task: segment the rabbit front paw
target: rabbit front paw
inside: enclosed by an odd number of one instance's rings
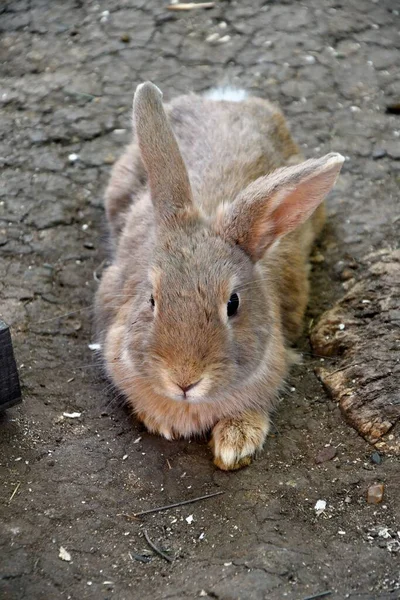
[[[250,464],[254,454],[262,449],[264,442],[269,430],[269,419],[267,415],[253,411],[249,411],[236,418],[224,419],[220,421],[214,426],[210,443],[214,454],[214,464],[219,468],[223,470],[235,470],[241,468]]]

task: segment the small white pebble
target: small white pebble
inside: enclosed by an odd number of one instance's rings
[[[139,443],[142,438],[140,437],[139,437],[135,439],[133,443],[135,444]]]
[[[88,348],[93,351],[101,350],[101,344],[97,343],[91,343],[93,344],[88,344]]]
[[[343,530],[339,530],[338,533],[340,535],[344,535],[347,533]]]
[[[87,584],[89,586],[93,585],[92,584],[92,581],[88,581]]]
[[[64,417],[73,419],[78,418],[80,417],[82,413],[80,412],[71,412],[73,413],[64,412],[63,415]]]
[[[72,154],[69,154],[68,159],[70,162],[76,162],[80,158],[78,154],[74,153],[70,153]]]
[[[194,519],[193,515],[189,515],[189,516],[185,518],[186,522],[189,524],[191,524],[192,523]]]
[[[111,581],[105,581],[104,580],[103,585],[113,585],[113,582]]]
[[[363,302],[361,303],[365,304],[369,304],[370,302],[370,300],[365,299],[361,301]]]
[[[338,327],[341,331],[345,329],[345,324],[341,323],[340,323]]]
[[[82,226],[82,230],[85,231],[89,228],[89,225],[87,224],[83,224]]]
[[[205,536],[205,534],[206,533],[202,532],[199,537],[199,540],[203,540]]]
[[[128,456],[126,453],[122,458],[123,461],[127,459],[128,457]]]
[[[314,508],[317,513],[317,514],[321,514],[326,508],[326,501],[324,500],[318,500],[315,505]]]
[[[316,60],[316,58],[315,57],[311,55],[307,55],[306,57],[305,55],[305,62],[308,64],[315,64]]]
[[[113,133],[117,135],[123,135],[126,131],[126,129],[114,129]]]
[[[227,28],[227,23],[223,21],[221,21],[218,26],[220,27],[218,28],[225,29]]]
[[[59,550],[59,558],[64,561],[70,562],[71,560],[71,556],[69,552],[63,547],[61,546]]]
[[[217,33],[213,33],[208,36],[207,35],[206,41],[209,42],[213,42],[218,40],[219,38],[219,34]]]
[[[295,392],[296,390],[296,388],[295,387],[291,387],[290,390],[291,392]]]
[[[19,457],[15,459],[15,462],[18,462],[22,460],[22,457]]]
[[[208,595],[206,591],[205,590],[201,590],[199,596],[202,597],[207,597]]]
[[[218,40],[219,42],[220,43],[225,43],[229,41],[230,41],[231,37],[230,35],[226,35],[222,37]]]
[[[226,566],[227,567],[232,565],[232,562],[228,562],[223,564],[225,565],[223,566]]]

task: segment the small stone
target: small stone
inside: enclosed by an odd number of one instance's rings
[[[336,448],[332,446],[328,445],[328,446],[319,451],[317,455],[316,454],[315,462],[316,464],[320,464],[328,461],[333,459],[336,456],[337,452]]]
[[[345,328],[345,324],[341,323],[338,325],[339,330],[343,331]]]
[[[374,160],[378,160],[386,156],[387,154],[386,150],[383,148],[378,147],[376,148],[375,148],[372,154],[372,156]]]
[[[211,43],[215,42],[219,40],[219,34],[215,32],[207,36],[206,41],[210,43]]]
[[[326,501],[324,500],[318,500],[315,505],[314,508],[317,514],[317,516],[326,510]]]
[[[325,257],[324,255],[320,253],[317,253],[310,257],[310,262],[314,264],[319,264],[324,262],[325,261]]]
[[[127,33],[123,33],[120,38],[121,41],[125,43],[129,43],[131,40],[131,36]]]
[[[382,462],[382,458],[379,452],[373,452],[370,458],[372,463],[378,465],[380,465]]]
[[[316,63],[316,59],[315,57],[311,55],[306,55],[304,59],[307,64],[314,64]]]
[[[374,484],[369,487],[367,493],[367,502],[371,504],[378,504],[382,502],[384,493],[384,485],[382,484]]]
[[[88,348],[93,351],[97,351],[101,350],[101,344],[97,343],[90,343],[92,344],[88,344]]]
[[[76,162],[80,158],[78,154],[74,153],[72,153],[68,156],[68,160],[71,162]]]
[[[354,277],[354,273],[352,269],[348,268],[346,268],[341,272],[340,277],[342,281],[347,281],[353,278]]]
[[[386,148],[387,154],[392,158],[396,160],[400,160],[400,142],[398,141],[392,141],[387,143]]]
[[[103,162],[106,164],[110,164],[110,165],[114,163],[115,161],[115,156],[112,154],[107,154],[104,158]]]
[[[70,562],[71,560],[71,556],[69,552],[63,547],[61,546],[59,550],[59,558],[64,561]]]
[[[189,516],[185,518],[186,522],[189,524],[191,524],[192,523],[194,518],[193,515],[189,515]]]

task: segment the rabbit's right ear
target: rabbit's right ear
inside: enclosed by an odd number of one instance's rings
[[[197,211],[193,205],[192,194],[188,174],[175,137],[163,107],[162,100],[162,93],[152,82],[146,82],[139,85],[136,90],[133,103],[133,120],[142,159],[147,172],[152,202],[155,210],[156,219],[158,223],[174,221],[179,223],[197,215]]]
[[[333,186],[345,160],[339,153],[331,153],[319,159],[311,159],[295,166],[282,168],[269,175],[261,177],[248,185],[230,205],[222,206],[215,224],[217,233],[232,243],[241,246],[254,262],[260,259],[271,245],[280,237],[290,233],[309,218]]]

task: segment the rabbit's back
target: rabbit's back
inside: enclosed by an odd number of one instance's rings
[[[247,185],[259,177],[267,174],[279,167],[300,162],[301,158],[297,145],[293,142],[283,117],[279,110],[267,101],[257,98],[249,98],[241,102],[217,101],[194,95],[179,97],[166,106],[171,123],[188,170],[195,201],[200,204],[206,213],[212,214],[220,203],[233,201],[236,195]]]

